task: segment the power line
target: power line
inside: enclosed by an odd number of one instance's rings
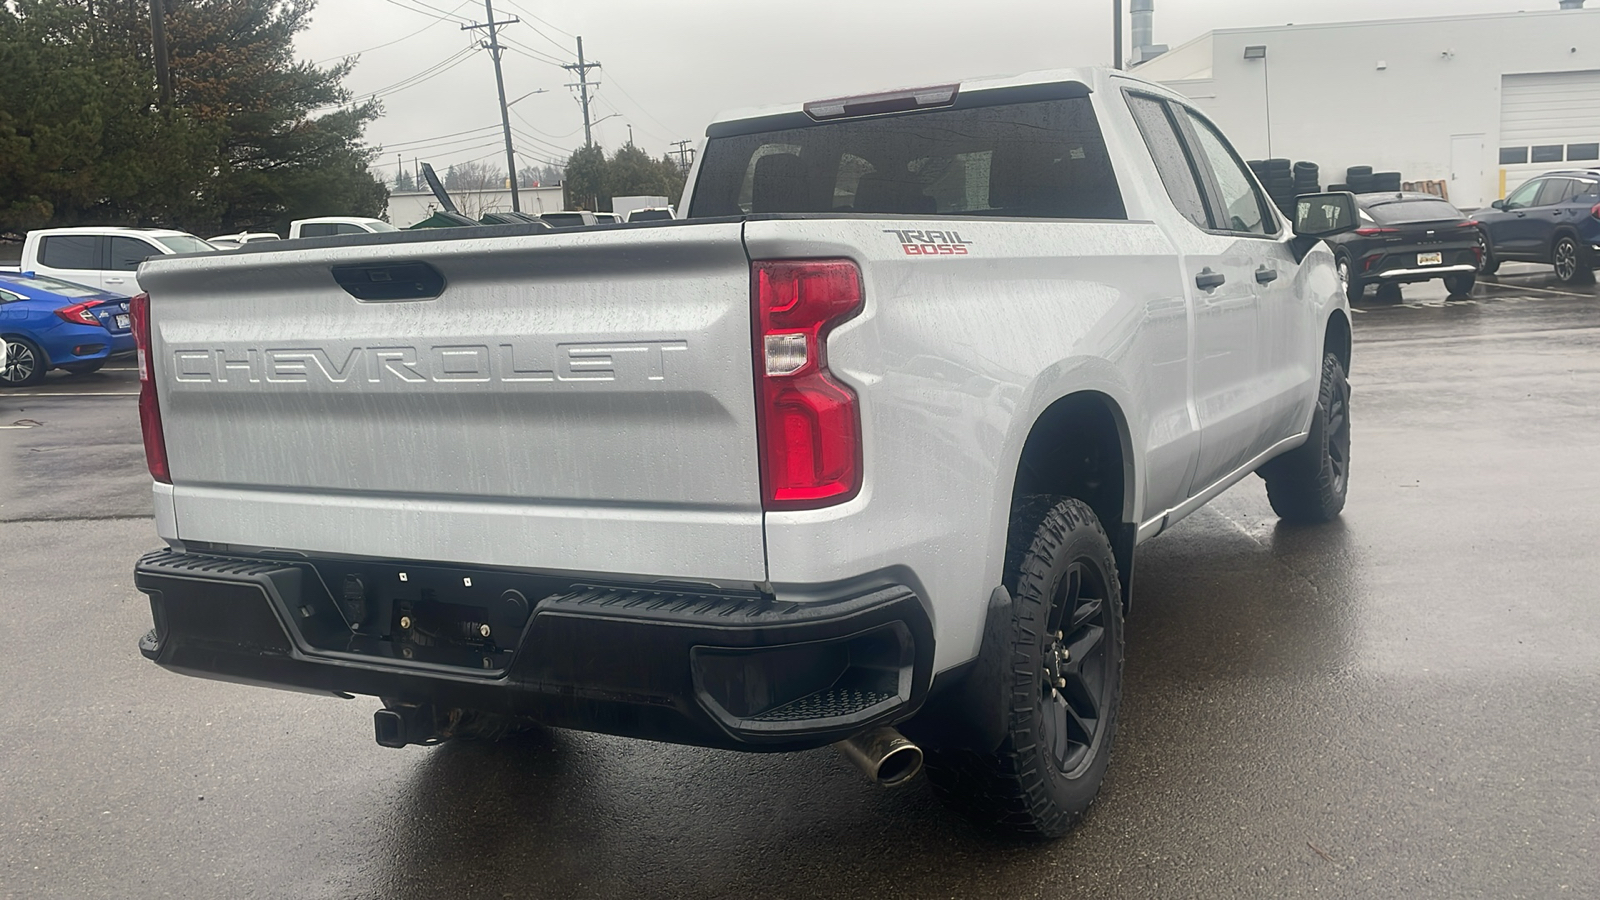
[[[391,148],[399,147],[417,144],[430,143],[463,135],[473,134],[475,132],[485,131],[497,127],[494,124],[477,128],[435,137],[398,142],[388,145]]]
[[[458,22],[471,22],[472,20],[466,17],[458,15],[453,11],[446,11],[419,0],[408,0],[408,2],[401,2],[401,0],[384,0],[390,4],[414,13],[425,15],[432,14],[441,19]],[[459,9],[465,3],[461,3],[455,8]],[[424,12],[425,8],[429,12]]]
[[[432,79],[463,62],[472,55],[473,48],[467,47],[462,49],[429,67],[406,78],[385,87],[353,97],[348,103],[339,105],[350,105],[360,101],[373,99],[392,94]]]
[[[561,33],[569,37],[575,38],[577,36],[535,15],[523,8],[512,0],[505,0],[505,2],[518,12],[524,16],[540,23],[551,29]]]
[[[675,130],[652,114],[647,108],[633,97],[618,81],[613,73],[608,73],[610,84],[619,91],[646,116],[665,129],[670,133]]]
[[[508,41],[504,41],[505,48],[529,59],[559,68],[565,65],[554,58],[531,52],[523,45]]]
[[[520,111],[513,109],[512,113],[525,123],[531,130],[544,136],[556,139],[562,139],[570,137],[582,129],[582,124],[567,133],[559,135],[544,131],[533,125],[531,121],[521,114]]]
[[[355,56],[394,45],[421,34],[441,23],[449,20],[440,16],[421,28],[402,37],[375,46],[314,61],[312,65],[318,65],[335,60]],[[465,5],[471,0],[464,0],[455,9]]]

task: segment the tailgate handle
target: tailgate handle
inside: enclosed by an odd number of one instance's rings
[[[429,263],[418,261],[331,266],[331,272],[336,282],[349,294],[359,300],[371,302],[425,300],[435,299],[441,295],[445,286],[445,278]]]

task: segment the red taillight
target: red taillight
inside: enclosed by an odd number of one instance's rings
[[[861,485],[861,432],[856,393],[833,378],[827,367],[826,340],[831,329],[860,310],[863,300],[859,269],[849,260],[765,261],[752,264],[755,329],[754,356],[764,509],[773,510],[818,508],[843,502],[856,495]]]
[[[1356,229],[1355,234],[1363,236],[1371,236],[1398,233],[1398,229],[1392,228],[1370,227]]]
[[[100,305],[100,301],[88,301],[60,308],[55,311],[56,316],[71,324],[103,325],[100,321],[93,316],[90,310]]]
[[[1591,215],[1600,220],[1600,204],[1596,204],[1591,210]]]
[[[1472,228],[1479,227],[1480,223],[1475,220],[1468,220],[1459,224],[1455,227],[1464,228]]]
[[[141,293],[130,299],[131,325],[136,344],[136,355],[140,381],[139,408],[142,434],[149,472],[156,481],[170,484],[171,480],[157,395],[151,337],[148,294]]]

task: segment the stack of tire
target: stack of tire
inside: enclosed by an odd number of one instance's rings
[[[1248,164],[1256,175],[1275,205],[1287,215],[1291,215],[1296,194],[1296,182],[1291,160],[1283,158],[1261,160],[1251,160]]]
[[[1316,163],[1307,161],[1294,162],[1293,171],[1294,190],[1296,195],[1312,194],[1320,192],[1319,177],[1319,167]]]
[[[1352,166],[1347,169],[1346,185],[1341,187],[1355,193],[1400,192],[1403,179],[1400,172],[1373,172],[1371,166]]]

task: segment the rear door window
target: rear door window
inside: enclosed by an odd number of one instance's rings
[[[707,144],[689,214],[698,217],[775,213],[846,213],[1057,218],[1126,219],[1125,207],[1098,124],[1088,98],[1068,98],[825,122],[753,134],[715,137]]]
[[[45,237],[42,241],[39,261],[42,266],[54,269],[85,270],[98,270],[102,269],[101,256],[101,237],[87,235],[58,235]]]
[[[135,271],[141,262],[152,256],[162,254],[158,248],[141,239],[121,236],[111,236],[111,256],[109,269],[113,271]]]
[[[1144,95],[1129,94],[1127,99],[1169,197],[1183,216],[1203,230],[1213,227],[1200,192],[1198,177],[1179,136],[1177,125],[1170,117],[1168,106],[1163,100]]]
[[[1558,205],[1564,202],[1572,196],[1575,185],[1571,178],[1547,178],[1534,204],[1541,207]]]
[[[318,237],[329,236],[335,233],[333,224],[329,223],[307,223],[302,225],[300,232],[300,237]]]

